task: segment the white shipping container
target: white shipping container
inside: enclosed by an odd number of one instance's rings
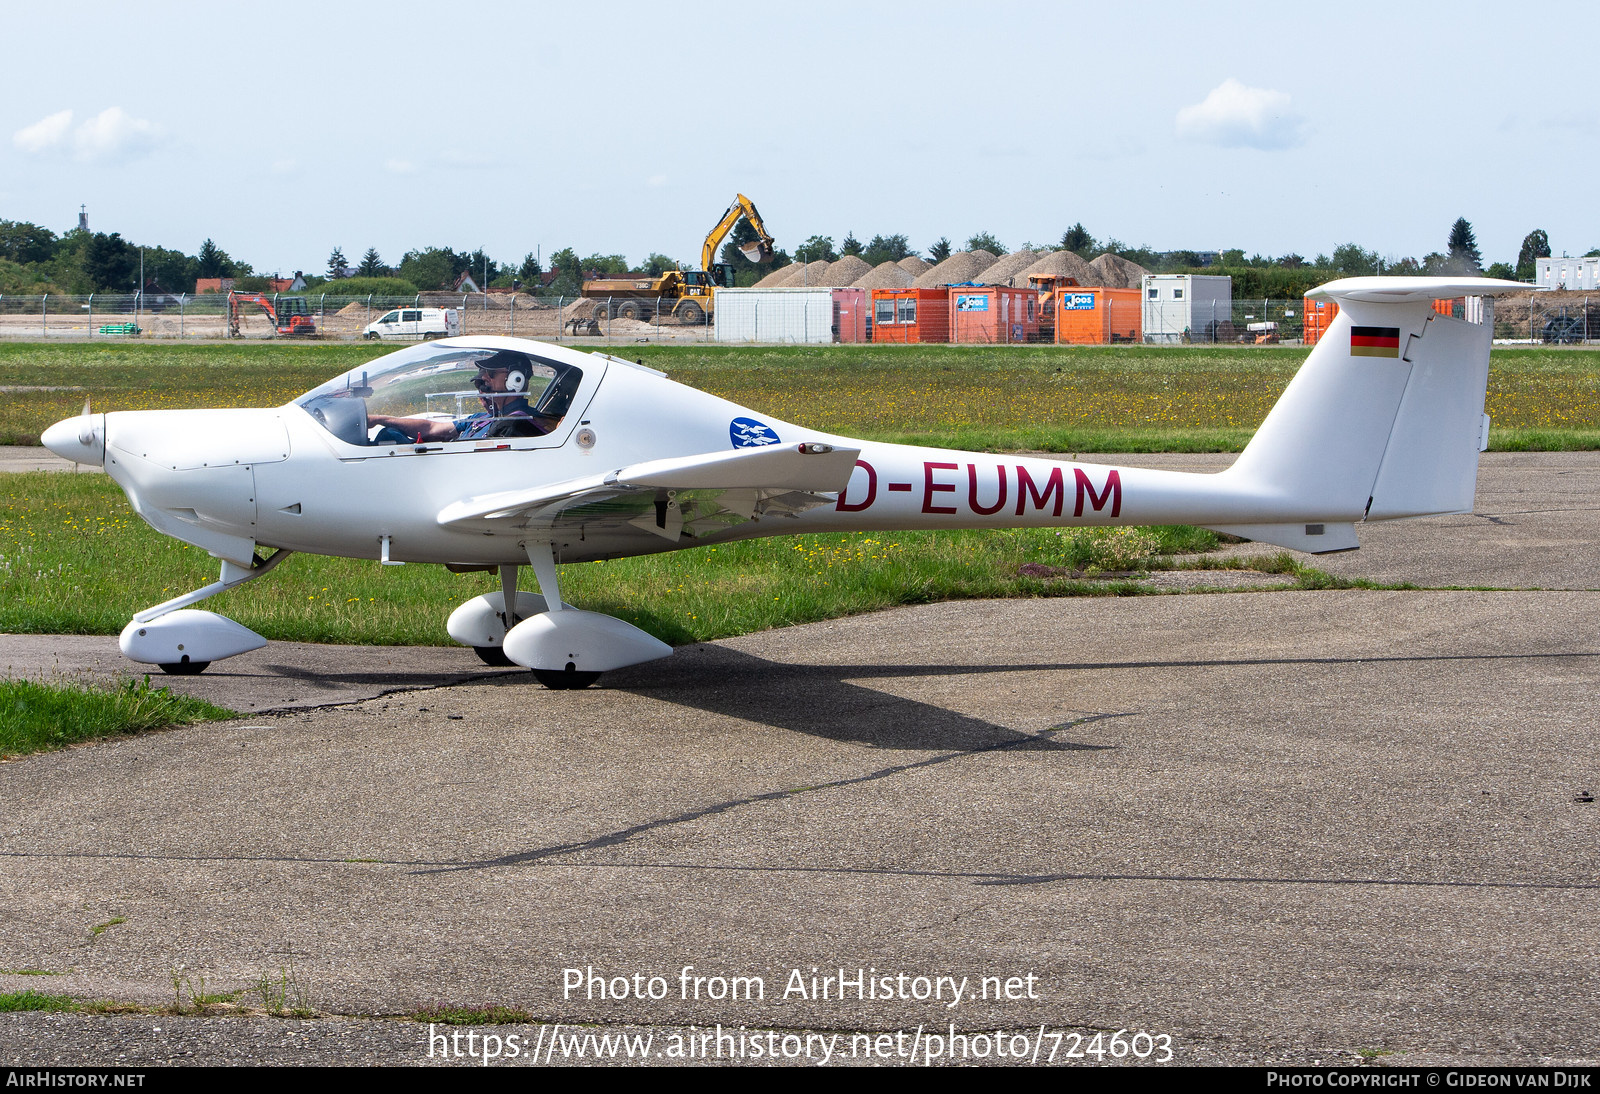
[[[1536,258],[1536,286],[1542,289],[1592,290],[1600,288],[1600,257],[1569,258],[1565,257],[1557,258]]]
[[[1213,275],[1158,275],[1145,275],[1142,280],[1144,341],[1148,343],[1209,342],[1224,338],[1232,320],[1231,276]],[[1217,329],[1223,324],[1229,324],[1220,335]]]
[[[825,287],[807,288],[729,288],[716,290],[713,326],[715,341],[741,343],[830,343],[835,340],[833,290]]]

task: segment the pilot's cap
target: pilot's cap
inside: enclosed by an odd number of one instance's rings
[[[479,370],[490,371],[517,369],[528,371],[527,360],[520,354],[506,350],[499,350],[486,357],[476,361],[475,365]]]

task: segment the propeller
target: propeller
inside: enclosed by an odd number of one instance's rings
[[[86,396],[79,422],[78,439],[80,443],[87,446],[93,444],[96,438],[94,424],[91,414],[90,396]]]

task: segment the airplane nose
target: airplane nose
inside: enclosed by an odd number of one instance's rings
[[[105,444],[104,414],[89,415],[85,414],[58,422],[46,429],[40,438],[44,446],[59,457],[76,463],[94,466],[104,466]]]

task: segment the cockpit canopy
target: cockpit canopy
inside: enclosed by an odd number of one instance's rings
[[[461,436],[535,436],[551,432],[567,412],[582,380],[582,369],[512,349],[423,344],[402,350],[359,366],[302,395],[294,401],[339,438],[353,445],[370,445],[408,439],[403,433],[393,439],[383,434],[393,428],[373,420],[377,418],[452,424]],[[505,393],[486,390],[482,380],[485,370],[506,370],[510,381]]]

